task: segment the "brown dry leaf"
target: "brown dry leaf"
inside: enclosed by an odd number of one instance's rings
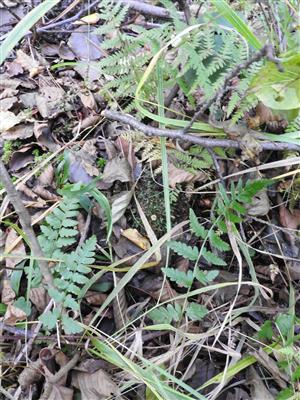
[[[89,83],[89,87],[93,86],[93,82],[101,82],[102,74],[101,69],[100,69],[97,61],[91,61],[87,62],[83,61],[85,62],[78,62],[74,68],[74,69],[85,81],[85,82]],[[99,87],[98,84],[97,87]]]
[[[44,70],[44,66],[47,64],[45,60],[41,60],[40,56],[38,61],[21,50],[17,50],[16,54],[17,54],[16,62],[20,64],[25,70],[28,70],[31,78],[35,77],[37,75]]]
[[[148,250],[150,248],[150,244],[149,240],[140,234],[136,229],[129,228],[127,229],[122,231],[121,234],[121,235],[125,237],[132,242],[142,249],[144,250]]]
[[[40,359],[36,360],[38,361],[32,362],[23,369],[18,377],[18,382],[23,389],[28,388],[34,383],[39,381],[42,377],[43,376],[40,369],[41,365]]]
[[[73,23],[75,25],[93,25],[97,23],[100,19],[101,17],[99,13],[92,13],[94,14],[90,14]]]
[[[82,60],[97,60],[105,54],[101,50],[101,36],[97,35],[90,29],[85,26],[81,26],[74,30],[69,39],[68,45],[78,58]]]
[[[3,320],[7,325],[15,325],[16,322],[22,321],[26,320],[26,313],[22,310],[18,308],[11,304],[8,304]]]
[[[36,138],[39,144],[40,144],[48,149],[53,152],[57,151],[60,147],[57,143],[55,143],[50,129],[47,123],[40,123],[36,121],[35,120],[34,127],[34,135]]]
[[[58,199],[57,195],[56,195],[50,191],[45,188],[41,185],[38,184],[32,189],[34,193],[36,193],[42,199],[46,200],[57,201]]]
[[[8,140],[25,139],[29,138],[29,137],[33,136],[33,124],[20,124],[4,132],[1,136],[3,138]]]
[[[50,300],[49,296],[45,288],[41,287],[36,287],[38,288],[34,288],[30,289],[30,297],[29,295],[30,300],[35,306],[40,313],[44,311],[46,307]]]
[[[94,114],[92,114],[90,115],[81,121],[81,124],[76,126],[73,130],[72,132],[75,133],[77,133],[78,129],[79,126],[81,131],[87,128],[94,126],[100,121],[102,117],[100,115]]]
[[[39,177],[38,180],[40,185],[46,186],[50,186],[53,184],[54,176],[54,169],[52,165],[53,164],[49,164],[42,172]]]
[[[149,293],[151,297],[155,299],[156,300],[160,299],[161,302],[167,301],[172,299],[177,296],[178,296],[178,294],[171,286],[168,280],[166,280],[164,284],[163,288],[158,289]]]
[[[99,369],[99,370],[91,374],[83,372],[75,371],[72,372],[72,385],[81,390],[81,400],[105,400],[114,394],[118,394],[118,390],[116,385],[105,371]]]
[[[18,98],[14,96],[13,97],[9,97],[1,99],[0,102],[0,111],[7,111],[11,109],[18,101]]]
[[[60,385],[54,384],[56,385],[51,385],[51,390],[48,400],[72,400],[73,398],[74,390],[70,388],[65,387]]]
[[[106,299],[107,297],[107,295],[103,293],[101,293],[94,291],[88,291],[85,296],[86,301],[91,305],[96,306],[102,305]]]
[[[65,101],[65,91],[61,87],[53,86],[47,84],[40,87],[40,94],[36,95],[37,106],[40,114],[44,118],[52,118],[59,114],[62,111],[66,111],[67,104]]]
[[[6,239],[5,246],[5,253],[7,253],[11,252],[11,248],[13,247],[14,248],[13,253],[15,255],[21,256],[21,257],[12,258],[8,257],[5,259],[6,267],[12,269],[19,263],[23,260],[22,256],[27,256],[26,255],[26,251],[25,246],[22,240],[17,243],[17,245],[13,246],[12,245],[19,237],[19,236],[14,229],[10,228],[9,228]]]
[[[248,382],[251,386],[251,399],[254,400],[274,400],[274,396],[267,389],[265,385],[260,377],[254,368],[251,365],[247,371],[247,378]]]
[[[95,111],[96,111],[97,107],[97,106],[93,93],[89,92],[86,94],[81,92],[79,95],[81,101],[85,108],[86,107],[88,109]]]
[[[10,62],[6,62],[5,65],[7,74],[11,77],[13,77],[23,73],[24,72],[23,68],[18,62],[14,61]]]
[[[118,180],[122,182],[131,182],[132,178],[132,173],[131,168],[127,160],[120,156],[118,156],[113,159],[108,161],[105,166],[103,173],[102,180],[105,184],[109,184],[111,185],[116,181]]]
[[[11,97],[12,97],[18,94],[19,91],[17,89],[7,88],[8,89],[4,89],[0,95],[0,99],[5,99]]]
[[[112,222],[113,224],[120,220],[122,218],[130,203],[133,195],[133,191],[129,191],[123,191],[114,196],[113,195],[111,207],[112,218]]]
[[[175,188],[177,183],[189,183],[197,181],[199,181],[203,182],[207,180],[209,176],[204,172],[200,171],[196,175],[181,169],[177,168],[174,164],[170,163],[169,166],[169,181],[170,187]]]
[[[1,302],[7,305],[13,302],[16,296],[15,293],[11,287],[11,284],[9,280],[8,279],[4,279],[3,278],[2,283]]]
[[[0,129],[0,133],[2,133],[18,124],[22,121],[24,117],[21,115],[16,115],[12,112],[10,111],[4,111],[0,110],[0,122],[1,120]]]
[[[279,215],[279,220],[282,226],[286,228],[296,230],[297,228],[300,224],[300,210],[294,209],[292,213],[283,205],[281,201],[280,200]],[[295,238],[293,234],[289,232],[284,232],[285,235],[288,241],[293,245],[295,244]]]
[[[251,203],[246,207],[247,209],[247,213],[252,216],[262,216],[267,215],[270,209],[270,203],[269,198],[267,194],[267,189],[263,189],[254,196]]]
[[[34,162],[34,155],[32,154],[33,146],[30,144],[24,146],[20,148],[12,154],[11,159],[9,163],[10,170],[13,172],[17,171],[25,167]]]

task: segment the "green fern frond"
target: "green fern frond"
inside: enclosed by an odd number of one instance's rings
[[[185,288],[190,288],[192,285],[194,277],[193,278],[193,273],[190,269],[186,272],[173,268],[165,267],[167,268],[162,268],[162,270],[170,280],[174,281],[177,285],[187,287]]]
[[[197,247],[192,247],[182,242],[170,241],[168,244],[169,247],[178,254],[191,261],[195,261],[198,259],[199,255],[199,251]]]

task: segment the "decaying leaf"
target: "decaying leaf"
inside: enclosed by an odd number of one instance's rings
[[[4,322],[8,325],[15,325],[16,322],[18,322],[26,320],[26,313],[22,310],[18,308],[11,304],[8,304],[4,317]]]
[[[107,297],[107,295],[103,293],[101,293],[94,291],[88,291],[85,296],[86,301],[90,304],[96,306],[102,305],[106,299]]]
[[[12,112],[10,111],[6,111],[0,110],[0,118],[1,122],[0,127],[0,133],[2,133],[10,129],[21,122],[23,122],[22,121],[24,117],[21,115],[20,114],[16,115]]]
[[[2,133],[2,138],[9,140],[26,139],[32,136],[33,136],[33,124],[20,124]]]
[[[297,228],[300,224],[300,210],[296,210],[296,209],[291,212],[280,202],[281,203],[279,209],[279,219],[282,226],[289,229],[296,230]],[[289,242],[290,242],[293,246],[295,242],[295,238],[293,234],[289,232],[285,231],[285,235]]]
[[[250,366],[247,372],[248,383],[251,385],[251,399],[254,400],[274,400],[274,397],[266,387],[262,380],[254,368],[254,367]]]
[[[99,13],[93,13],[84,17],[79,20],[74,22],[74,25],[88,25],[86,24],[92,25],[96,24],[100,19],[101,17]]]
[[[14,229],[10,228],[7,235],[5,245],[5,253],[11,253],[11,252],[13,248],[13,254],[17,257],[6,257],[5,261],[6,265],[7,268],[12,269],[19,263],[23,260],[22,256],[26,256],[26,253],[25,246],[22,240],[17,242],[17,244],[15,244],[15,243],[19,237],[19,236]]]
[[[129,164],[127,160],[120,156],[118,156],[108,161],[105,166],[103,173],[102,181],[107,184],[108,184],[112,185],[114,182],[118,180],[122,182],[130,182],[132,179],[132,172]]]
[[[41,364],[40,359],[36,359],[38,360],[34,362],[30,362],[21,372],[18,378],[18,381],[20,385],[23,389],[28,388],[34,383],[39,381],[42,377],[43,375],[40,368]]]
[[[72,33],[68,42],[68,45],[80,60],[96,60],[102,57],[104,53],[100,50],[101,48],[101,37],[89,29],[85,26],[81,26]]]
[[[247,205],[247,213],[252,216],[262,216],[268,214],[268,213],[270,209],[270,203],[269,198],[267,193],[267,189],[263,189],[254,196],[252,200],[251,204]]]
[[[2,303],[7,305],[12,303],[17,295],[15,293],[11,286],[10,280],[6,279],[3,279],[2,282],[1,301]]]
[[[116,385],[105,371],[99,369],[99,370],[91,374],[83,372],[75,371],[72,372],[72,382],[73,386],[77,387],[81,392],[81,400],[105,400],[114,394],[118,394],[118,390]]]
[[[129,228],[127,229],[122,231],[121,234],[121,235],[125,237],[132,242],[142,249],[144,250],[148,250],[150,248],[150,244],[149,240],[141,235],[136,229]]]
[[[115,223],[120,220],[120,219],[124,214],[131,201],[133,195],[133,191],[132,190],[130,191],[125,191],[121,192],[113,197],[112,202],[111,208],[112,214],[112,223]]]
[[[169,181],[170,187],[175,188],[176,184],[185,183],[189,183],[197,181],[205,182],[209,177],[205,172],[201,171],[199,171],[196,175],[190,172],[177,168],[174,164],[170,163],[169,166]]]
[[[35,288],[31,288],[30,291],[30,295],[29,297],[31,302],[34,304],[38,311],[42,313],[45,309],[50,300],[49,296],[47,292],[44,287],[39,287]]]

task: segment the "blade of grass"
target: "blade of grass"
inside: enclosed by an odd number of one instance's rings
[[[248,26],[243,20],[232,8],[227,2],[226,0],[212,0],[212,3],[218,11],[246,40],[252,46],[257,50],[262,49],[262,44]]]
[[[8,35],[0,47],[0,65],[3,63],[9,54],[18,43],[28,32],[36,22],[52,8],[61,1],[59,0],[46,0],[40,4],[28,13],[13,29]]]

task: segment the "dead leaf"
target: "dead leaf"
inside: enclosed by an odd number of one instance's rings
[[[0,122],[1,120],[0,129],[0,133],[2,133],[20,123],[24,118],[23,116],[19,114],[17,115],[10,111],[4,111],[0,110]]]
[[[23,50],[19,49],[16,53],[17,55],[16,62],[20,64],[24,69],[29,71],[29,74],[30,78],[33,78],[41,72],[42,72],[47,64],[45,60],[41,59],[41,56],[37,57],[38,59],[33,58],[33,56],[30,56],[26,54]]]
[[[122,231],[121,234],[121,235],[125,237],[132,242],[142,249],[144,250],[148,250],[150,248],[150,244],[149,240],[141,235],[136,229],[129,228],[127,229]]]
[[[55,385],[51,385],[51,390],[48,400],[72,400],[73,398],[74,390],[70,388],[65,387],[60,385],[54,384]]]
[[[247,208],[247,213],[252,216],[262,216],[267,215],[270,209],[270,203],[269,198],[267,193],[267,189],[263,189],[254,196],[251,203]]]
[[[112,217],[112,222],[113,224],[120,220],[121,217],[123,216],[131,201],[133,193],[132,189],[131,191],[123,191],[114,196],[113,195],[111,207]]]
[[[76,21],[72,24],[77,25],[93,25],[97,23],[100,19],[101,17],[99,13],[92,13],[94,14],[90,14],[82,18],[78,21]]]
[[[25,139],[29,138],[29,137],[33,136],[33,124],[20,124],[4,132],[1,136],[3,138],[8,140]]]
[[[52,118],[56,116],[63,111],[67,111],[67,105],[68,105],[65,101],[65,92],[63,88],[55,86],[51,86],[47,84],[40,87],[40,94],[36,95],[37,105],[39,112],[43,118]],[[70,106],[70,111],[72,108]]]
[[[113,159],[108,161],[106,164],[103,172],[102,181],[103,182],[107,184],[111,184],[111,185],[116,181],[127,182],[131,182],[131,175],[132,177],[130,165],[127,160],[121,156],[118,156]]]
[[[47,123],[42,123],[35,121],[34,126],[34,134],[39,144],[40,144],[48,149],[53,152],[57,151],[60,147],[59,146],[54,140],[50,129]]]
[[[1,299],[2,303],[7,305],[12,303],[15,299],[16,295],[11,286],[10,280],[6,279],[3,279],[2,282],[2,286]]]
[[[109,375],[103,370],[99,369],[99,370],[91,374],[83,372],[75,371],[72,372],[72,385],[81,390],[81,400],[105,400],[113,394],[117,395],[118,393],[117,385],[113,382]]]
[[[24,146],[20,148],[12,154],[9,164],[10,170],[14,172],[14,171],[18,171],[21,169],[34,162],[34,155],[32,154],[33,146],[30,144]]]
[[[29,388],[32,384],[39,381],[42,377],[42,373],[40,369],[41,365],[40,359],[36,360],[38,361],[32,362],[31,362],[23,369],[18,377],[18,382],[23,389]]]
[[[97,105],[94,97],[92,93],[90,92],[89,92],[86,94],[81,92],[79,95],[81,101],[85,108],[96,111],[97,107]]]
[[[6,62],[5,65],[7,73],[10,77],[13,77],[23,73],[24,72],[23,68],[19,63],[14,60],[15,61],[10,62]]]
[[[51,186],[53,182],[54,178],[54,169],[52,165],[53,164],[49,164],[42,172],[39,177],[38,180],[41,186]]]
[[[174,164],[170,163],[169,166],[169,181],[170,187],[175,188],[176,184],[185,183],[189,183],[197,181],[205,182],[209,177],[207,173],[200,171],[195,175],[182,169],[177,168]]]
[[[79,62],[74,68],[74,69],[85,81],[89,83],[89,86],[92,86],[94,81],[101,82],[102,73],[97,61],[91,61],[87,62]]]
[[[18,101],[18,98],[14,96],[12,97],[8,97],[0,100],[0,111],[7,111],[11,109]]]
[[[8,304],[3,320],[7,325],[15,325],[16,322],[18,322],[26,320],[26,313],[22,310],[18,308],[11,304]]]
[[[247,378],[248,382],[251,386],[251,399],[254,400],[274,400],[274,397],[266,387],[262,380],[254,368],[254,367],[250,366],[247,371]]]
[[[289,229],[296,230],[300,224],[300,210],[296,210],[296,209],[291,213],[282,203],[282,201],[280,201],[279,214],[279,220],[282,226]],[[289,242],[293,245],[295,244],[295,238],[293,234],[285,231],[284,234]]]
[[[106,294],[93,291],[88,291],[85,296],[85,298],[89,305],[98,306],[103,304],[107,297],[107,295]]]
[[[103,53],[100,49],[102,40],[100,36],[93,32],[93,30],[89,29],[85,26],[81,26],[73,31],[69,39],[68,45],[80,60],[97,60],[102,57],[103,57]]]
[[[7,257],[5,258],[6,267],[12,269],[23,260],[22,256],[26,256],[26,251],[25,246],[23,242],[23,240],[19,241],[16,245],[12,246],[13,243],[19,238],[19,236],[14,229],[10,228],[9,229],[6,237],[5,248],[5,253],[9,253],[11,252],[11,248],[13,247],[13,254],[20,257],[13,258]]]
[[[30,291],[30,297],[29,295],[30,300],[35,306],[40,313],[42,313],[45,309],[50,300],[49,296],[45,288],[41,287],[36,287],[38,288],[31,288]]]
[[[0,95],[0,99],[4,99],[7,98],[12,97],[18,94],[19,91],[17,89],[7,88],[8,89],[4,89]]]
[[[78,127],[80,127],[80,131],[81,131],[87,128],[94,126],[100,121],[102,117],[99,115],[95,114],[91,114],[86,118],[81,121],[80,125],[78,125],[74,128],[72,132],[75,133],[78,131]]]

